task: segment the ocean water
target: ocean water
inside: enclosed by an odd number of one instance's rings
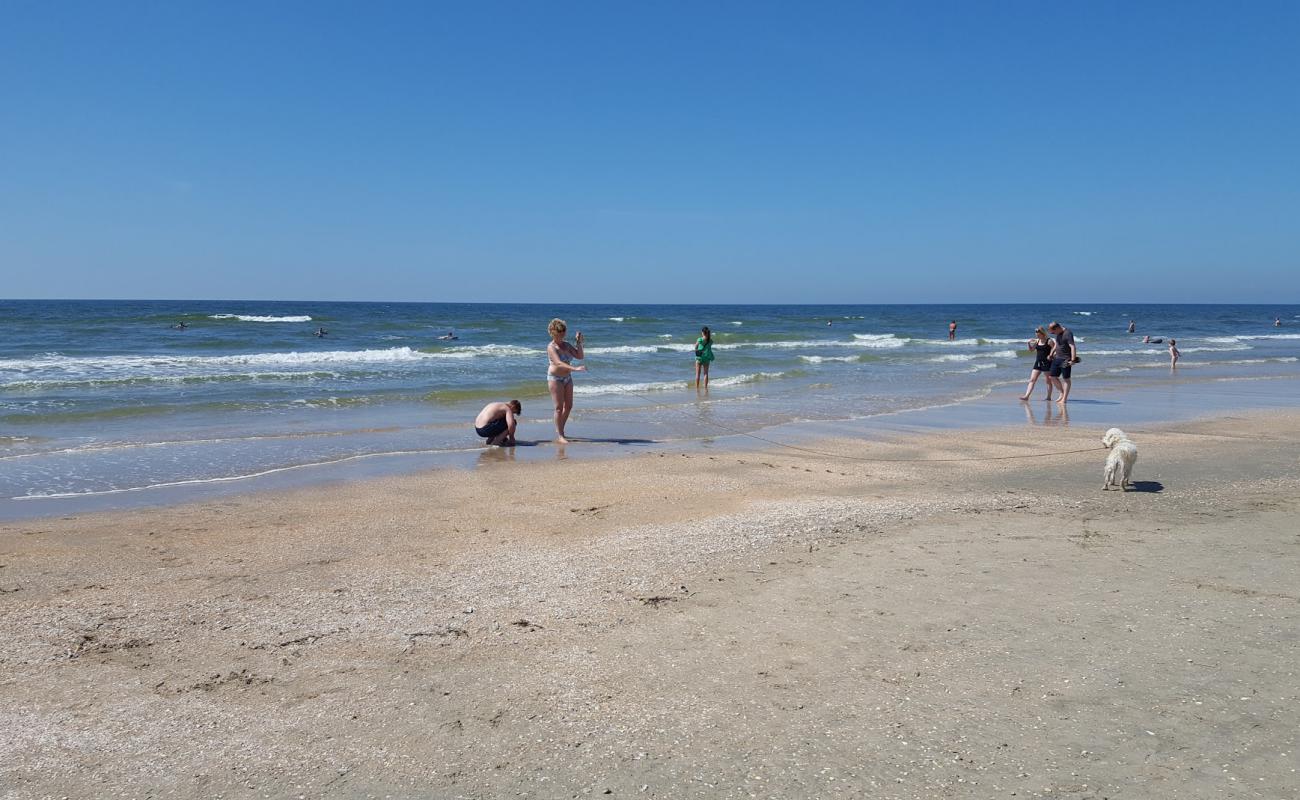
[[[1205,382],[1300,375],[1300,307],[1187,305],[767,306],[534,305],[195,301],[0,301],[0,503],[38,503],[45,499],[109,496],[191,485],[217,484],[351,460],[472,451],[480,447],[469,423],[486,400],[519,398],[524,406],[523,441],[546,441],[553,435],[545,376],[546,323],[557,315],[586,336],[588,373],[576,377],[576,409],[567,432],[597,445],[648,447],[803,421],[850,420],[1021,390],[1033,360],[1025,345],[1035,326],[1057,318],[1075,331],[1084,362],[1076,368],[1076,399],[1108,383],[1175,385],[1190,395]],[[703,323],[714,330],[716,360],[707,396],[691,388],[693,343]],[[1177,338],[1184,359],[1171,374],[1165,345],[1142,345],[1142,334]],[[956,341],[946,339],[949,319],[959,321]],[[1137,335],[1126,334],[1129,319],[1137,320]],[[457,340],[438,340],[452,330]]]

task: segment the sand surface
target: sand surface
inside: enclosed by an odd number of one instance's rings
[[[508,463],[174,507],[14,523],[0,529],[0,797],[856,797],[1283,798],[1300,796],[1300,525],[1296,524],[1300,415],[1289,411],[1130,431],[1140,446],[1136,492],[1101,492],[1100,428],[967,431],[873,443],[825,442],[817,448],[881,461],[852,460],[784,450],[738,453],[699,451],[525,465]],[[1021,457],[1094,447],[1098,449],[1046,458]]]

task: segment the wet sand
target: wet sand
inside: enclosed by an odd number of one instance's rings
[[[1269,412],[1142,430],[1134,493],[1101,492],[1101,427],[995,429],[899,436],[864,446],[840,439],[813,446],[851,459],[783,449],[741,452],[703,449],[419,474],[179,506],[10,523],[0,533],[0,797],[901,797],[1287,797],[1296,794],[1300,688],[1300,541],[1296,527],[1300,412]]]

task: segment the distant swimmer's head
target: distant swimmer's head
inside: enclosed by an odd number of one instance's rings
[[[551,336],[563,336],[567,331],[567,324],[564,320],[557,318],[551,320],[548,326],[548,331]]]
[[[508,404],[508,406],[516,416],[522,414],[522,406],[521,402],[517,399],[512,399]]]

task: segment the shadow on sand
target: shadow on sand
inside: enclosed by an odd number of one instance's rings
[[[1164,488],[1163,484],[1157,481],[1134,481],[1130,483],[1130,491],[1149,493],[1157,493],[1162,492]]]

